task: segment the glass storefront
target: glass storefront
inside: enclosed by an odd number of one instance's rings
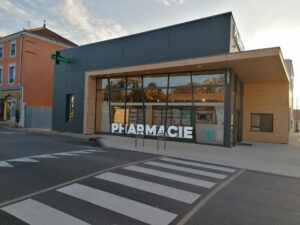
[[[224,128],[225,75],[223,71],[218,72],[178,73],[137,76],[128,76],[109,78],[97,78],[97,85],[96,124],[96,132],[127,135],[143,134],[147,136],[151,136],[164,135],[168,138],[183,139],[188,141],[200,143],[223,144]]]

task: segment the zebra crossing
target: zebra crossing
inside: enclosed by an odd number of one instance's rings
[[[64,152],[47,154],[36,155],[25,157],[16,158],[4,160],[0,161],[0,168],[12,168],[16,167],[12,164],[15,162],[30,163],[37,163],[41,162],[37,159],[57,159],[63,157],[71,156],[76,157],[80,156],[82,154],[89,154],[107,152],[103,150],[90,149],[88,150],[81,150]]]
[[[111,170],[97,175],[91,178],[56,189],[49,194],[55,196],[55,204],[47,198],[47,193],[6,206],[0,209],[0,219],[1,217],[1,211],[25,224],[39,225],[62,224],[68,225],[105,224],[140,225],[144,224],[161,225],[170,225],[175,224],[205,196],[217,186],[239,171],[238,169],[179,159],[168,157],[162,158]],[[122,223],[118,222],[122,219]],[[64,202],[66,206],[62,205]]]

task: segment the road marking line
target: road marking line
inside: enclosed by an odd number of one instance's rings
[[[57,156],[55,155],[62,156],[79,156],[77,154],[73,154],[67,153],[63,152],[65,153],[55,153],[50,155],[54,155]]]
[[[125,169],[133,171],[150,175],[155,176],[172,180],[179,182],[195,185],[201,187],[207,188],[209,189],[213,187],[216,183],[202,180],[201,179],[197,179],[184,176],[166,172],[158,171],[160,170],[150,169],[146,168],[137,166],[129,166],[122,168]]]
[[[89,152],[85,150],[81,150],[79,151],[75,151],[67,152],[72,154],[74,153],[77,154],[91,154],[94,152]]]
[[[201,196],[200,194],[197,194],[179,189],[168,186],[155,183],[144,180],[131,177],[110,172],[107,172],[96,176],[96,178],[104,180],[123,185],[136,189],[155,194],[169,198],[186,203],[191,204]]]
[[[237,170],[236,169],[226,168],[228,167],[217,166],[206,164],[198,162],[194,162],[183,160],[176,159],[172,158],[162,158],[164,159],[159,159],[161,160],[171,162],[187,165],[189,165],[199,167],[210,169],[217,170],[225,172],[233,173]]]
[[[28,157],[22,157],[24,158],[19,158],[7,160],[5,161],[16,162],[36,162],[36,163],[40,161],[33,159],[32,159]]]
[[[48,206],[32,199],[28,199],[18,203],[2,208],[2,210],[10,214],[31,225],[51,225],[55,224],[60,225],[64,224],[65,225],[89,225],[89,224],[63,212]]]
[[[173,220],[177,217],[177,215],[164,210],[159,209],[142,203],[138,202],[116,195],[93,188],[83,185],[76,183],[57,190],[58,191],[65,194],[85,201],[129,217],[146,223],[156,225],[158,224],[163,225],[167,225]]]
[[[55,185],[51,187],[35,192],[29,194],[13,199],[3,202],[0,203],[0,208],[7,205],[29,198],[31,198],[40,194],[60,188],[67,185],[81,181],[88,178],[93,177],[102,173],[112,170],[124,167],[131,165],[137,164],[152,160],[155,160],[163,157],[164,156],[159,156],[157,157],[151,158],[135,162],[132,162],[123,164],[105,169],[86,175],[69,181],[61,184]]]
[[[213,190],[204,198],[190,211],[176,224],[179,225],[183,225],[193,217],[201,207],[205,205],[212,197],[229,184],[242,174],[244,171],[245,173],[245,169],[242,169],[227,180],[219,185],[218,187]]]
[[[55,158],[59,158],[48,154],[44,154],[46,155],[42,155],[30,156],[30,158],[35,158],[46,159],[51,158],[49,159]]]
[[[13,167],[13,166],[5,161],[0,161],[0,167]]]
[[[211,172],[207,172],[207,171],[193,169],[179,166],[177,166],[169,164],[162,163],[150,161],[143,164],[151,165],[164,168],[171,169],[173,170],[185,172],[194,174],[199,175],[210,177],[218,179],[224,179],[228,176],[227,175],[219,174]]]

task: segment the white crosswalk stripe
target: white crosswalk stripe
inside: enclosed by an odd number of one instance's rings
[[[146,174],[159,177],[168,179],[184,183],[195,185],[201,187],[208,188],[208,189],[213,187],[216,183],[199,179],[189,177],[175,174],[173,173],[164,172],[159,170],[151,169],[146,168],[138,166],[128,166],[123,168],[124,169]]]
[[[9,159],[1,161],[0,162],[0,168],[3,167],[8,167],[12,168],[15,167],[8,162],[19,162],[32,163],[36,163],[41,162],[35,159],[56,159],[65,156],[74,156],[76,157],[80,155],[81,154],[87,154],[98,153],[107,152],[103,150],[97,150],[91,149],[93,150],[83,150],[68,152],[64,152],[47,154],[37,155],[25,157],[22,157],[13,159]]]
[[[51,155],[46,154],[44,155],[39,155],[29,157],[31,158],[46,159],[59,158]]]
[[[39,202],[32,199],[28,199],[18,203],[10,205],[6,207],[2,208],[2,210],[10,214],[31,225],[89,225],[89,224],[58,210]]]
[[[22,157],[24,158],[19,158],[7,160],[5,161],[12,162],[40,162],[38,160],[32,159],[28,157]]]
[[[167,225],[178,216],[173,213],[169,212],[138,202],[116,195],[93,188],[83,185],[76,183],[63,188],[56,190],[65,194],[88,202],[121,214],[145,223],[155,225]]]
[[[177,174],[181,172],[185,172],[203,176],[210,175],[215,178],[223,174],[214,173],[203,170],[198,170],[187,167],[164,163],[160,163],[156,161],[150,161],[142,163],[148,165],[155,166],[159,169],[152,169],[136,165],[122,167],[122,172],[131,171],[129,176],[115,172],[106,172],[89,179],[97,179],[100,181],[109,181],[108,185],[122,185],[127,187],[127,191],[134,193],[140,191],[139,196],[142,192],[146,192],[150,195],[163,196],[162,201],[177,201],[181,203],[192,204],[200,198],[202,189],[197,189],[196,193],[185,190],[188,186],[192,185],[209,189],[215,186],[217,183],[201,179]],[[101,190],[102,185],[91,187],[83,184],[75,183],[56,190],[56,191],[65,195],[77,202],[75,206],[88,203],[92,204],[100,210],[106,209],[111,211],[150,225],[168,225],[178,217],[178,212],[173,212],[169,209],[160,209],[160,201],[155,202],[154,206],[143,203],[143,199],[139,200],[135,200],[107,191]],[[0,209],[31,225],[51,225],[55,224],[76,225],[89,225],[86,221],[78,219],[76,214],[76,210],[72,211],[72,215],[47,205],[47,202],[42,203],[32,199],[28,199],[2,208]],[[137,178],[133,176],[140,174],[144,174],[159,177],[158,181],[153,182],[148,178]],[[181,183],[180,188],[176,187],[172,187],[170,180]],[[172,169],[175,172],[165,172],[162,168]],[[160,180],[165,180],[169,182],[166,184],[160,184]],[[7,166],[5,161],[0,161],[0,165]],[[182,160],[181,165],[185,163],[194,162]],[[46,157],[49,155],[37,155],[37,157]],[[93,152],[99,150],[82,150]],[[51,156],[61,153],[48,154]],[[162,162],[170,162],[162,159]],[[179,161],[174,161],[174,163],[179,163]],[[60,204],[59,199],[56,204]]]
[[[183,160],[176,159],[172,158],[163,158],[159,160],[161,160],[169,162],[172,162],[180,164],[193,166],[198,167],[210,169],[226,172],[233,173],[237,170],[236,169],[226,168],[228,167],[216,166],[208,164],[206,164],[198,162],[194,162]]]
[[[13,167],[13,166],[5,161],[0,161],[0,167]]]
[[[168,186],[155,183],[123,175],[115,173],[109,172],[107,172],[96,176],[96,178],[112,182],[130,187],[136,189],[155,194],[179,201],[190,204],[192,203],[200,197],[200,196],[201,195],[190,192],[175,188]]]
[[[219,179],[224,179],[228,176],[227,175],[219,174],[211,172],[209,172],[201,170],[197,170],[189,168],[178,166],[162,163],[151,161],[147,162],[145,164],[170,169],[185,172],[200,175],[214,178]]]

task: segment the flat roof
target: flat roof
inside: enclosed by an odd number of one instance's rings
[[[190,71],[202,71],[209,70],[232,69],[244,83],[283,82],[289,82],[289,78],[280,47],[275,47],[273,48],[259,49],[226,54],[188,59],[165,62],[135,66],[125,67],[92,71],[85,72],[89,76],[110,77],[128,75],[148,75],[162,73],[166,73]]]

